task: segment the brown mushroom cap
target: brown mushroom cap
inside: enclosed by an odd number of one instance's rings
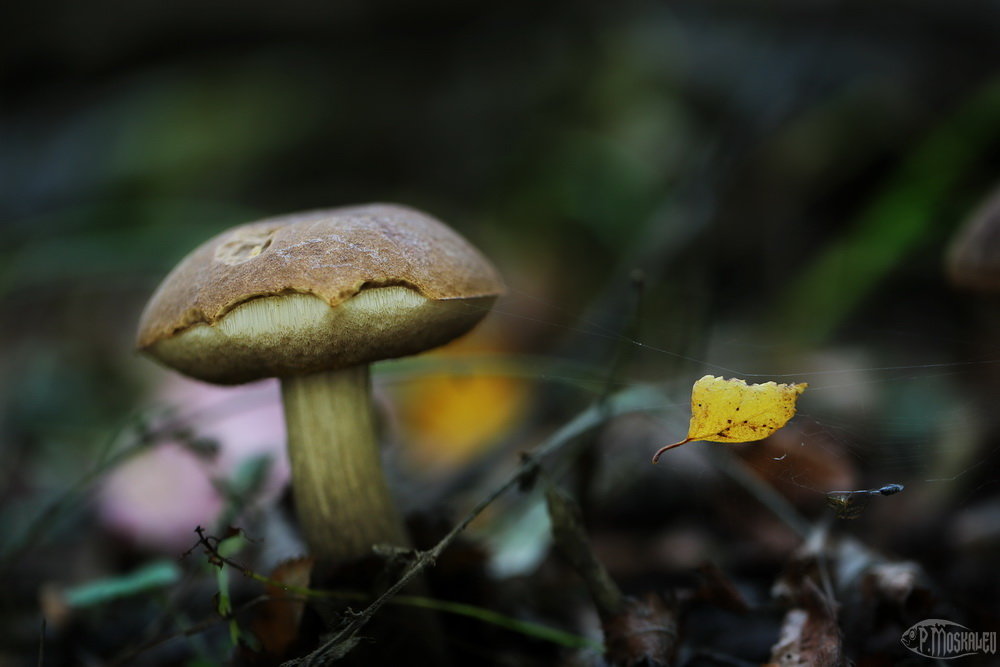
[[[973,214],[954,237],[947,254],[946,264],[949,277],[953,284],[968,288],[987,291],[1000,291],[1000,188],[997,188]]]
[[[140,318],[138,347],[187,375],[217,383],[238,383],[266,377],[294,375],[341,368],[414,353],[443,344],[469,330],[486,314],[496,297],[504,291],[501,279],[490,263],[461,236],[437,220],[410,208],[379,204],[275,217],[236,227],[214,237],[188,255],[162,282]]]

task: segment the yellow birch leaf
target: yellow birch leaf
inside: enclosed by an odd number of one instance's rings
[[[773,382],[758,384],[748,384],[742,379],[727,379],[706,375],[693,384],[691,403],[692,414],[687,439],[661,448],[653,457],[654,464],[666,450],[697,440],[728,443],[740,443],[761,440],[784,426],[796,412],[796,399],[807,387],[807,383],[793,384],[780,384]]]

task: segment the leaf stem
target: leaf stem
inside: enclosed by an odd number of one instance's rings
[[[663,453],[669,450],[674,448],[688,443],[693,441],[693,438],[687,438],[683,440],[663,447],[662,447],[653,455],[652,460],[653,465],[657,463]]]

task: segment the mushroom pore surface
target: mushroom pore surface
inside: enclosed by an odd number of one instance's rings
[[[213,324],[196,324],[175,335],[153,343],[148,350],[154,357],[187,375],[215,383],[232,384],[268,377],[283,377],[337,369],[415,353],[441,345],[466,332],[489,310],[493,297],[438,301],[430,300],[405,286],[365,289],[356,296],[334,307],[312,294],[291,294],[253,299],[237,306]]]

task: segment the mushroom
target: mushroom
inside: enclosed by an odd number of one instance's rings
[[[163,280],[141,316],[137,346],[164,364],[199,380],[232,385],[268,377],[280,377],[287,426],[293,490],[300,525],[314,558],[330,563],[352,562],[369,554],[376,543],[407,545],[407,537],[383,475],[373,420],[369,365],[378,360],[409,355],[441,345],[467,332],[483,318],[504,288],[498,272],[472,245],[438,220],[409,208],[384,203],[275,217],[232,228],[196,248]]]
[[[956,286],[983,291],[997,291],[1000,287],[1000,187],[992,192],[954,236],[950,244],[946,259],[946,267],[951,282]]]

